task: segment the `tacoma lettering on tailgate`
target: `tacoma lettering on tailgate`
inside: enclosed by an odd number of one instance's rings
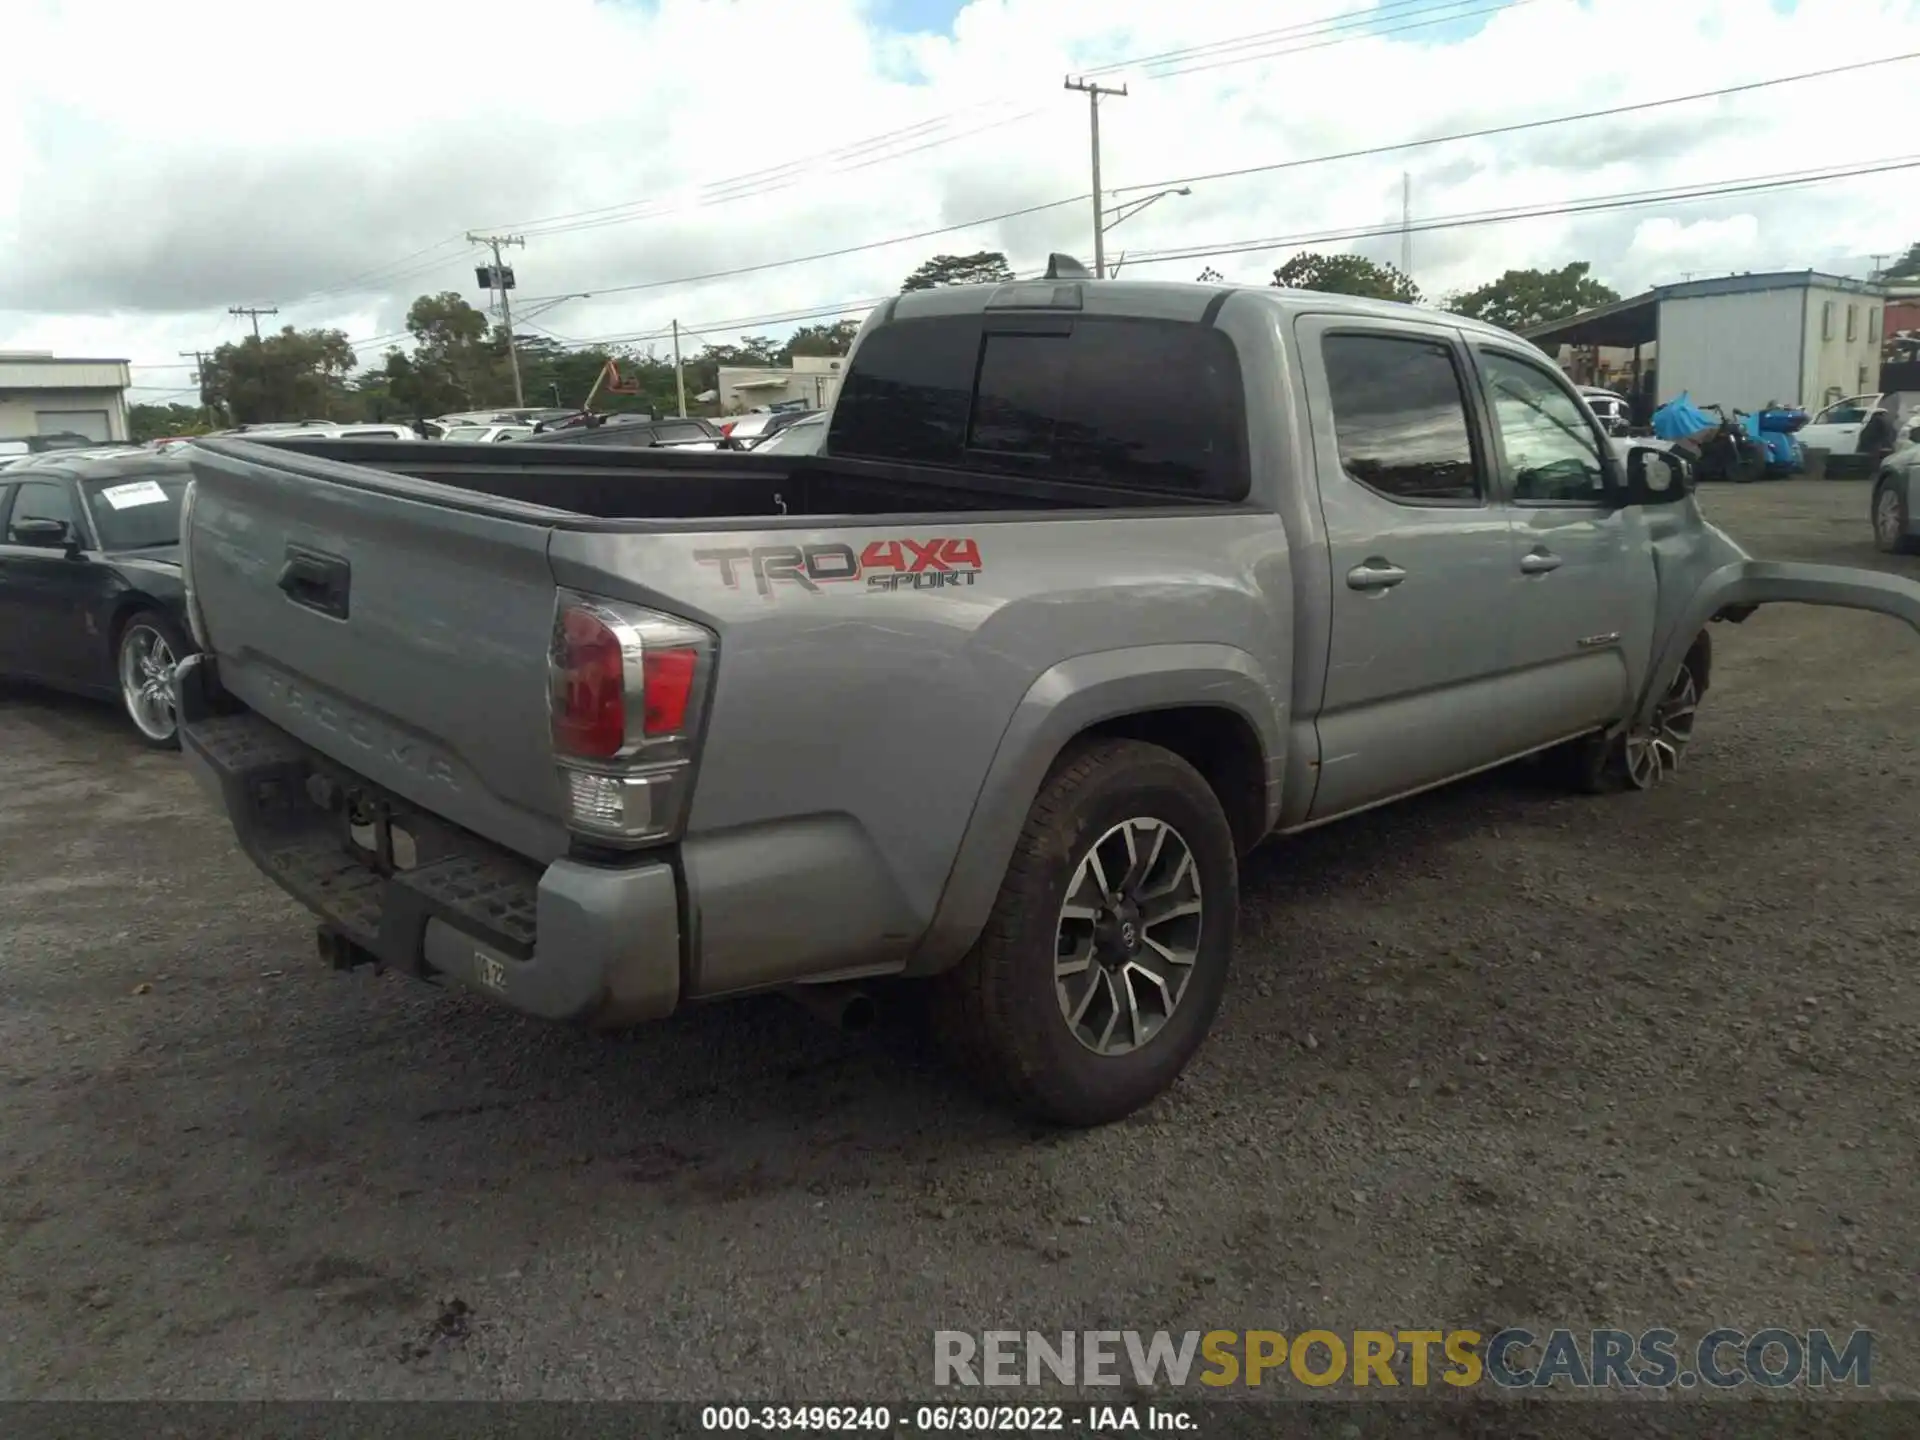
[[[715,566],[724,585],[738,589],[745,571],[761,596],[771,597],[775,584],[782,581],[819,594],[824,585],[863,581],[868,591],[933,590],[973,585],[983,568],[977,541],[971,538],[938,537],[925,540],[906,538],[870,542],[857,555],[852,546],[842,542],[695,550],[693,557],[697,563]]]

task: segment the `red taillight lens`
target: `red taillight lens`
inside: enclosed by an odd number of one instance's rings
[[[642,657],[645,688],[644,731],[647,736],[662,736],[675,734],[683,728],[692,698],[699,654],[694,648],[647,649]]]
[[[720,432],[722,436],[730,437],[738,422],[736,421],[723,424],[720,428]]]
[[[554,667],[553,741],[560,751],[587,758],[610,758],[618,754],[626,739],[625,664],[621,642],[611,628],[592,614],[579,608],[563,611],[555,644]]]

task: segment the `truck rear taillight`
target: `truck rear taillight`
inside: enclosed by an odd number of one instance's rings
[[[715,649],[713,634],[691,622],[640,607],[564,591],[558,601],[550,655],[550,721],[553,746],[562,767],[570,829],[597,842],[646,845],[675,837],[684,818],[699,727]]]
[[[627,660],[619,635],[589,609],[563,609],[555,640],[552,670],[553,681],[552,732],[556,750],[585,758],[611,759],[626,745],[625,709]]]
[[[701,653],[691,646],[650,651],[643,656],[645,696],[643,731],[649,737],[672,735],[683,729],[692,698]]]

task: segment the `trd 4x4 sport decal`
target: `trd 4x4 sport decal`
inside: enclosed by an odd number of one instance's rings
[[[900,539],[869,542],[857,556],[851,545],[839,542],[695,550],[693,557],[697,563],[715,566],[725,586],[738,589],[744,570],[761,596],[771,596],[775,582],[788,582],[818,594],[824,585],[864,581],[868,591],[931,590],[973,585],[983,569],[977,542],[971,538],[937,538],[929,540]]]

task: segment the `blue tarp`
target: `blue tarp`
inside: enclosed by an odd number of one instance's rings
[[[1651,418],[1651,425],[1657,438],[1672,442],[1715,427],[1720,423],[1694,405],[1688,392],[1682,392],[1677,398],[1656,410]]]

